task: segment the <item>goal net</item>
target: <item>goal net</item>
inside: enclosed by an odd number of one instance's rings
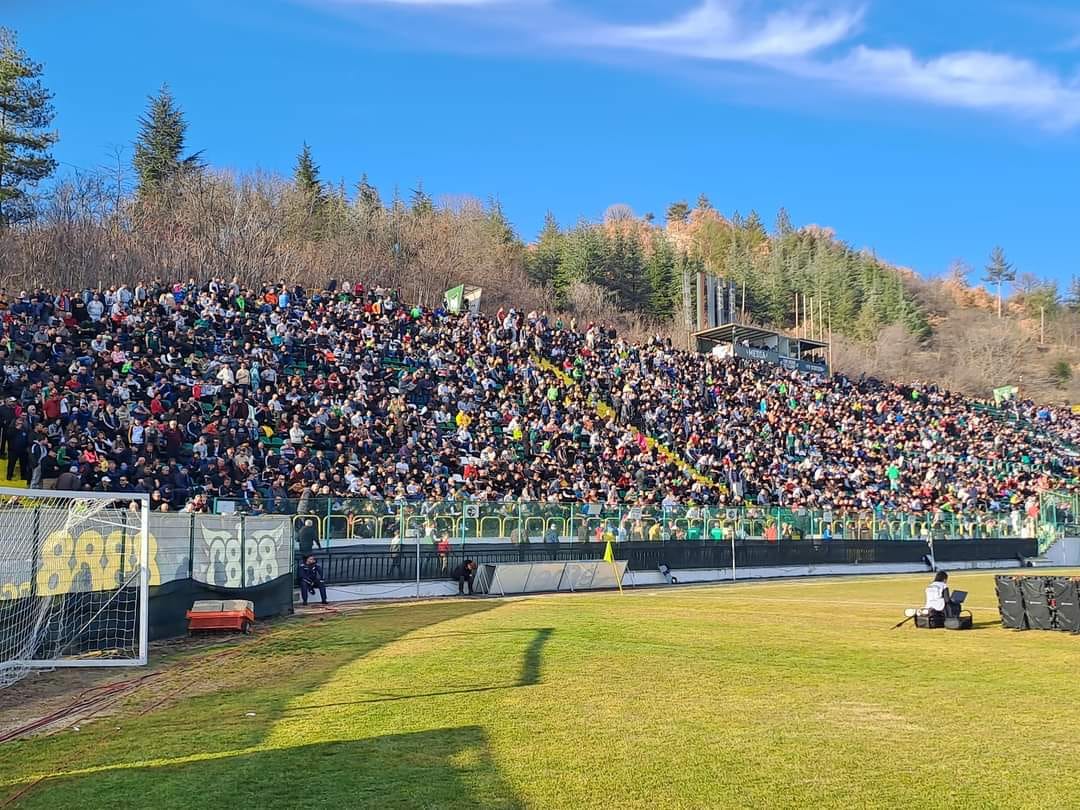
[[[67,666],[131,666],[146,664],[148,635],[148,500],[146,496],[123,493],[68,493],[0,488],[0,688],[11,684],[34,669]]]

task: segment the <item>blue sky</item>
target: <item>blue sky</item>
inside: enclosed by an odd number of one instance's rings
[[[992,246],[1001,243],[1018,270],[1063,280],[1080,271],[1080,257],[1071,238],[1080,208],[1080,8],[1067,2],[883,0],[811,3],[785,0],[396,0],[177,0],[171,1],[4,0],[2,23],[17,30],[23,47],[46,66],[46,83],[54,92],[62,169],[106,164],[116,145],[129,149],[146,96],[167,80],[189,117],[189,144],[216,167],[289,172],[302,142],[310,143],[326,179],[354,183],[364,171],[388,198],[396,184],[405,194],[421,180],[431,195],[497,196],[522,236],[532,240],[548,208],[564,223],[597,218],[617,201],[661,217],[669,202],[705,193],[722,212],[757,210],[768,223],[783,205],[796,223],[828,225],[848,242],[927,275],[941,272],[957,257],[981,269]]]

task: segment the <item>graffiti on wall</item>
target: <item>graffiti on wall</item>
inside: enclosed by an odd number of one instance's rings
[[[138,535],[134,532],[117,530],[106,535],[96,530],[87,530],[74,534],[66,529],[49,533],[42,543],[36,560],[32,559],[9,561],[8,568],[0,578],[0,599],[12,599],[27,596],[34,592],[42,596],[110,590],[120,587],[136,578],[140,567]],[[150,584],[160,584],[160,574],[156,560],[157,549],[155,538],[151,533],[148,538]]]
[[[204,524],[197,527],[196,568],[193,574],[197,580],[221,587],[247,587],[268,582],[289,571],[291,563],[291,539],[285,521],[279,521],[273,526],[249,524],[245,525],[242,533],[232,526],[220,528]]]
[[[194,580],[221,587],[248,587],[268,582],[291,570],[291,530],[287,518],[260,517],[243,520],[237,516],[200,520],[198,516],[175,514],[151,514],[148,536],[148,566],[151,587],[191,576]],[[13,542],[0,562],[0,600],[111,590],[136,581],[140,565],[138,532],[133,529],[118,528],[112,531],[67,529],[53,530],[38,544],[31,538]]]

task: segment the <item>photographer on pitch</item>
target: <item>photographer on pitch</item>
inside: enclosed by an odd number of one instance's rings
[[[323,605],[328,604],[326,588],[321,568],[316,561],[314,555],[308,555],[299,568],[300,587],[302,603],[305,607],[308,603],[308,596],[318,590]]]
[[[933,616],[944,619],[954,614],[955,610],[951,602],[949,589],[947,584],[948,574],[944,571],[938,571],[933,582],[928,585],[925,592],[926,600],[924,608]]]

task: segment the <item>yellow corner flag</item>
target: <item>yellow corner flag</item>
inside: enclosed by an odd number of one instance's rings
[[[621,594],[623,590],[620,576],[616,565],[611,541],[609,539],[606,543],[605,551],[603,557],[603,561],[611,564],[617,585]]]

